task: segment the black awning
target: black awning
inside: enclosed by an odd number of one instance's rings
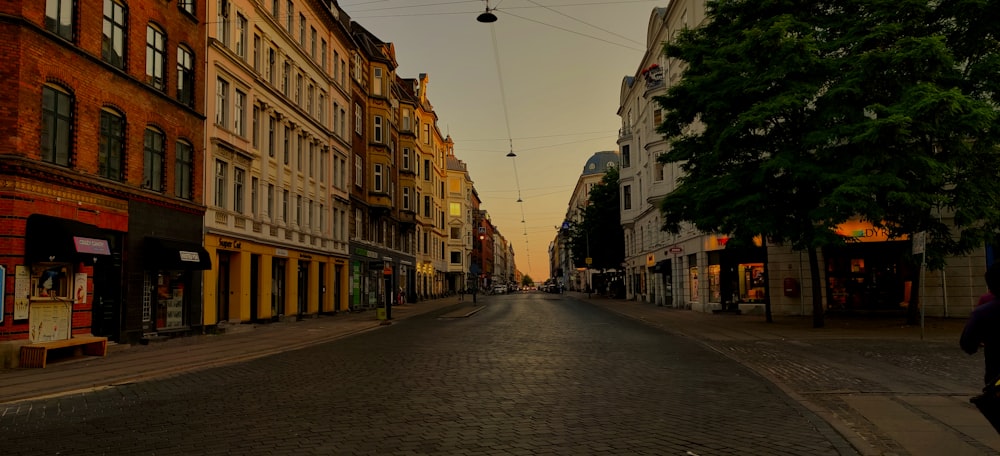
[[[107,256],[111,254],[109,236],[105,231],[96,226],[73,220],[37,214],[32,214],[27,219],[25,235],[25,254],[27,263],[50,262],[74,263],[78,262],[91,263],[97,256]]]
[[[148,269],[169,270],[207,270],[213,268],[209,254],[199,243],[154,237],[145,237],[144,242],[144,262]]]

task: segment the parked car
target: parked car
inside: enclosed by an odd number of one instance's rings
[[[503,284],[495,284],[492,290],[493,295],[494,294],[503,294],[507,293],[507,286]]]

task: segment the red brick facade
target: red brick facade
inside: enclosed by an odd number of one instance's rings
[[[45,29],[46,2],[52,0],[17,0],[0,3],[0,79],[7,83],[0,93],[0,263],[7,271],[0,326],[0,342],[28,338],[28,320],[13,319],[15,266],[25,264],[25,225],[29,214],[41,214],[85,223],[129,237],[129,204],[140,202],[189,215],[205,214],[202,200],[204,139],[203,60],[205,49],[204,1],[196,2],[198,10],[192,15],[178,9],[178,2],[159,0],[127,3],[125,69],[119,69],[101,60],[103,1],[76,0],[71,40],[67,40]],[[71,142],[69,167],[41,161],[42,88],[47,85],[57,87],[72,98]],[[125,120],[122,181],[99,177],[100,116],[103,109],[113,110]],[[154,128],[164,133],[163,192],[142,190],[144,137],[147,128]],[[167,87],[162,92],[146,84],[147,25],[153,24],[166,35],[164,76]],[[194,53],[194,107],[177,102],[177,60],[179,44]],[[178,139],[193,145],[190,199],[175,197],[175,149]],[[91,298],[84,304],[73,304],[72,333],[91,333]],[[80,264],[75,271],[89,273],[88,296],[94,292],[93,268]],[[170,220],[163,220],[164,232],[169,232]],[[124,270],[119,283],[127,282]],[[121,254],[127,262],[127,247]]]

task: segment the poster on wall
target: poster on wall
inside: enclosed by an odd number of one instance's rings
[[[86,273],[76,273],[74,280],[74,287],[73,296],[76,303],[81,304],[86,304],[87,300],[87,279],[88,277]]]
[[[23,265],[15,265],[15,288],[13,320],[26,320],[29,316],[30,277],[28,268]]]
[[[43,302],[37,301],[30,306],[29,325],[29,339],[33,342],[40,342],[69,339],[71,335],[71,328],[72,304],[68,302]]]

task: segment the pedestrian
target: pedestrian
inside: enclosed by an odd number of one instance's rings
[[[477,298],[478,287],[473,287],[472,292],[472,302],[476,304]]]
[[[405,292],[403,288],[404,287],[400,287],[398,295],[398,305],[403,305],[405,301]]]
[[[459,300],[460,302],[464,301],[464,298],[465,290],[463,287],[459,292],[460,299]]]
[[[960,337],[960,346],[967,354],[976,354],[981,347],[983,348],[985,369],[984,374],[984,384],[991,384],[1000,374],[1000,302],[995,298],[985,303],[977,306],[973,309]],[[990,293],[995,294],[1000,291],[1000,261],[989,267],[984,277]]]

